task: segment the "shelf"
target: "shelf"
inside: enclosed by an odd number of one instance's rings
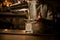
[[[18,17],[27,18],[26,15],[22,14],[24,15],[20,15],[8,12],[4,12],[6,13],[0,13],[0,17]]]
[[[16,4],[12,4],[12,6],[10,6],[11,10],[16,9],[28,8],[28,3],[26,2],[24,3]]]

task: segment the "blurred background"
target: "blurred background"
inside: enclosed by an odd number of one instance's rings
[[[53,33],[57,33],[57,30],[59,28],[60,25],[59,24],[60,24],[60,5],[59,5],[60,4],[58,0],[55,1],[54,0],[43,0],[41,1],[41,0],[35,0],[36,1],[36,5],[35,2],[31,2],[31,1],[33,1],[33,0],[0,0],[0,29],[12,29],[13,30],[13,29],[18,29],[18,30],[25,30],[26,22],[27,20],[26,19],[29,19],[29,16],[31,16],[31,19],[34,19],[37,16],[39,15],[40,9],[39,9],[40,3],[44,3],[48,5],[48,11],[49,9],[51,10],[49,12],[51,12],[51,11],[54,12],[50,16],[52,15],[53,17],[52,21],[49,21],[50,19],[49,19],[49,16],[47,16],[48,17],[48,19],[45,20],[43,18],[42,23],[40,22],[40,23],[33,24],[34,27],[33,27],[34,32],[40,33],[41,31],[42,33],[52,33],[53,32]],[[43,14],[43,15],[46,15],[46,14]],[[30,2],[31,4],[29,4]],[[48,13],[47,15],[49,15]],[[42,2],[42,1],[44,1]],[[35,7],[37,7],[35,8]],[[31,10],[33,10],[31,11]],[[37,26],[37,25],[39,25]],[[36,31],[36,30],[38,30]],[[44,5],[44,4],[43,4]],[[44,11],[43,12],[44,12]],[[48,19],[49,19],[49,20]],[[39,21],[39,20],[38,21]],[[59,26],[58,26],[59,25]],[[58,26],[58,27],[57,26]],[[40,28],[40,29],[39,29]],[[43,31],[43,32],[42,32]]]
[[[0,40],[59,40],[60,38],[58,35],[60,35],[60,1],[58,0],[0,0]]]

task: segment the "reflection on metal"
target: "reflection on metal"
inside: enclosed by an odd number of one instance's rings
[[[13,10],[19,9],[28,8],[28,3],[27,2],[25,3],[17,3],[10,5],[10,9]]]
[[[19,10],[20,11],[24,11],[29,9],[24,9],[26,8]]]
[[[24,8],[23,9],[11,10],[12,11],[16,11],[14,12],[19,11],[25,11],[29,9]]]
[[[22,3],[16,3],[9,6],[12,6],[17,5]]]

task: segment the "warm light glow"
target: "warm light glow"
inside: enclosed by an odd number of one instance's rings
[[[9,30],[8,29],[4,29],[5,32]]]
[[[6,1],[8,0],[6,0],[2,3],[8,7],[13,3]]]

